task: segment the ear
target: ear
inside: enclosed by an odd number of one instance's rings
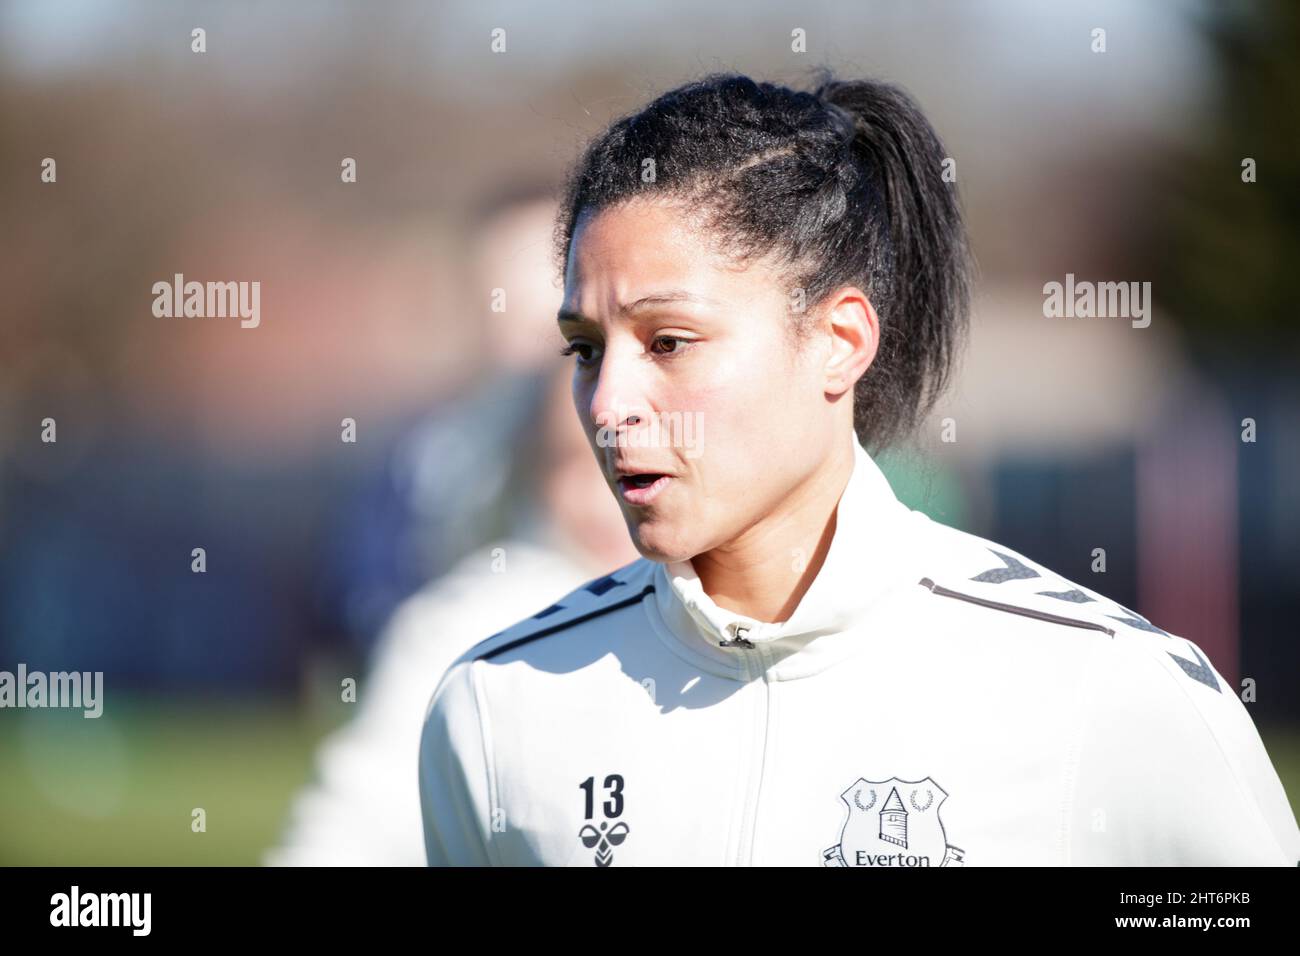
[[[879,345],[880,325],[878,315],[866,293],[856,286],[845,286],[833,293],[826,301],[822,327],[830,337],[831,351],[823,370],[825,392],[836,395],[851,391],[875,359]]]

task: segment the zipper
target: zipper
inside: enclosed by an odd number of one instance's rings
[[[761,677],[763,702],[754,706],[757,713],[749,719],[753,726],[752,733],[756,735],[756,743],[747,745],[747,764],[739,795],[741,814],[736,837],[734,865],[747,867],[752,862],[758,819],[758,811],[768,749],[768,727],[771,717],[771,685],[768,679],[766,649],[746,636],[755,629],[754,623],[744,620],[734,620],[726,625],[725,631],[732,636],[721,638],[718,642],[720,647],[737,649],[745,684],[749,685]],[[757,673],[752,665],[756,660],[760,669]]]
[[[727,630],[734,636],[730,639],[721,639],[718,645],[722,647],[738,647],[748,649],[754,649],[756,645],[745,636],[751,629],[750,625],[738,620],[727,625]]]
[[[765,649],[746,640],[743,644],[756,650],[756,654],[743,653],[739,655],[743,665],[746,683],[761,681],[762,703],[754,705],[758,713],[751,719],[754,744],[750,746],[748,756],[749,761],[741,794],[742,815],[738,832],[735,865],[743,867],[752,865],[758,820],[758,812],[767,761],[769,725],[771,719],[772,689],[768,676]],[[761,671],[755,674],[751,662],[756,658]],[[737,628],[733,623],[728,629]],[[740,624],[740,631],[746,627]]]
[[[960,599],[974,604],[1064,625],[1096,630],[1106,633],[1113,638],[1115,634],[1114,630],[1098,623],[1049,613],[977,597],[942,587],[927,577],[921,579],[918,583],[937,595]]]

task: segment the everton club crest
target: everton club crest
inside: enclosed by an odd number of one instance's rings
[[[905,781],[895,777],[878,783],[860,778],[840,795],[849,810],[838,844],[822,851],[824,866],[916,867],[921,866],[963,866],[964,851],[948,843],[939,815],[939,809],[949,794],[929,777],[916,781]]]

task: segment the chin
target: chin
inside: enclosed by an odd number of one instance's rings
[[[701,550],[695,546],[694,536],[689,536],[662,522],[650,521],[638,525],[632,524],[629,529],[633,543],[639,553],[646,559],[664,564],[688,560]]]

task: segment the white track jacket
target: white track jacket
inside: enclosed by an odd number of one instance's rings
[[[419,792],[430,865],[808,865],[881,867],[1027,865],[1285,865],[1300,863],[1300,829],[1246,706],[1195,644],[1000,545],[945,526],[903,505],[855,436],[855,467],[838,505],[836,530],[824,565],[787,622],[758,622],[717,606],[703,590],[690,561],[667,565],[640,559],[573,591],[461,655],[437,684],[426,714],[419,750]]]

